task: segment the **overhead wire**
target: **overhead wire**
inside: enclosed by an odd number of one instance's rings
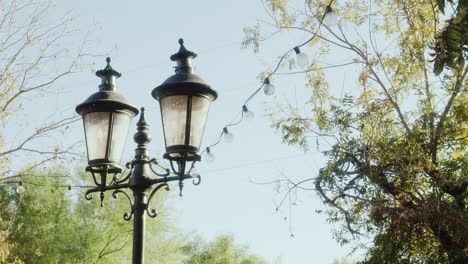
[[[325,11],[319,21],[317,28],[313,33],[312,36],[302,43],[287,51],[281,56],[275,67],[273,71],[269,73],[260,86],[251,94],[244,101],[242,105],[241,115],[239,121],[232,122],[227,124],[222,128],[216,141],[204,148],[205,149],[201,152],[202,156],[205,152],[211,153],[211,149],[219,144],[226,133],[228,127],[236,126],[242,122],[244,118],[244,113],[248,110],[247,106],[250,101],[266,86],[264,85],[270,84],[270,77],[276,74],[280,67],[283,61],[292,51],[296,51],[296,54],[299,48],[304,46],[311,42],[316,37],[327,14],[331,10],[331,6],[335,0],[330,0],[329,4],[326,7]],[[193,169],[194,164],[192,164]]]

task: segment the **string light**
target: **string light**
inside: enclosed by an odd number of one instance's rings
[[[300,51],[300,48],[308,44],[316,37],[318,32],[323,24],[325,24],[325,20],[327,20],[327,26],[330,27],[336,25],[338,20],[337,14],[333,10],[331,6],[335,0],[331,0],[327,6],[326,5],[325,11],[319,21],[319,23],[315,31],[310,38],[301,44],[296,46],[284,53],[277,63],[273,71],[269,73],[262,83],[260,87],[253,92],[244,102],[242,108],[240,119],[238,121],[230,123],[225,126],[221,132],[217,141],[205,148],[202,152],[202,154],[206,152],[205,157],[207,162],[213,162],[215,158],[211,152],[210,148],[215,146],[219,144],[224,135],[226,141],[226,134],[230,132],[227,131],[227,127],[233,126],[237,125],[243,121],[243,119],[248,120],[252,120],[254,117],[254,113],[247,108],[247,104],[258,94],[260,90],[264,89],[263,90],[266,95],[273,95],[276,89],[276,88],[271,82],[270,77],[276,74],[282,63],[290,52],[295,51],[297,58],[297,63],[302,67],[307,67],[309,64],[309,60],[308,55]]]
[[[224,126],[223,130],[224,134],[224,138],[225,142],[230,143],[232,143],[234,140],[234,135],[231,133],[229,131],[226,126],[225,128]]]
[[[254,112],[250,111],[247,107],[248,106],[244,105],[242,107],[243,115],[246,121],[251,121],[253,120],[255,116]]]
[[[296,54],[296,58],[297,62],[300,67],[305,68],[309,65],[309,58],[307,54],[302,52],[298,46],[296,46],[295,48],[294,46],[294,51]]]
[[[211,151],[211,147],[212,147],[220,143],[220,140],[224,133],[225,142],[232,142],[235,136],[227,130],[227,126],[234,126],[240,123],[244,119],[250,122],[255,116],[254,112],[253,112],[248,109],[247,104],[263,88],[265,95],[274,95],[276,88],[272,83],[271,85],[270,77],[276,73],[286,56],[292,51],[296,52],[298,66],[307,67],[309,64],[309,56],[305,53],[301,52],[300,47],[301,47],[311,42],[316,36],[322,24],[324,24],[330,28],[338,24],[338,17],[331,6],[334,0],[331,0],[328,6],[326,6],[325,12],[320,21],[316,30],[310,39],[288,51],[281,57],[277,64],[275,69],[265,78],[261,86],[245,100],[242,109],[242,114],[240,120],[234,123],[231,123],[224,127],[217,142],[205,148],[204,152],[206,152],[205,159],[207,162],[211,162],[215,161],[215,157]],[[89,189],[95,186],[67,185],[44,185],[31,182],[17,181],[13,181],[11,182],[4,182],[4,184],[17,184],[16,191],[19,195],[25,193],[26,189],[22,183],[27,183],[36,186],[42,187],[65,188],[71,192],[72,188],[85,188]],[[193,163],[189,173],[193,177],[197,177],[199,174]],[[9,205],[10,207],[16,208],[16,202],[12,200]]]
[[[210,147],[207,147],[206,150],[205,160],[208,162],[214,162],[215,158],[215,157],[211,152]]]
[[[338,21],[338,17],[336,13],[329,4],[326,8],[325,15],[324,20],[323,18],[323,23],[328,27],[332,27],[337,25]]]
[[[23,185],[22,181],[19,181],[16,188],[16,192],[21,195],[22,194],[26,191],[25,187]]]
[[[276,88],[273,84],[272,85],[270,80],[267,76],[267,78],[265,78],[264,83],[264,93],[269,96],[274,94],[276,89]]]
[[[189,172],[189,175],[193,177],[197,177],[201,175],[199,173],[195,166],[192,166]]]
[[[78,185],[49,185],[41,184],[33,182],[26,181],[20,180],[22,181],[10,181],[2,182],[0,185],[7,184],[14,184],[16,185],[16,189],[13,189],[13,192],[16,190],[17,194],[22,194],[27,190],[24,184],[28,184],[32,186],[42,187],[55,188],[65,188],[69,191],[72,191],[72,187],[75,188],[84,188],[88,189],[96,186]],[[8,189],[11,190],[12,190],[12,189]]]
[[[11,200],[8,206],[9,209],[11,210],[15,210],[17,209],[17,205],[16,201],[12,200]]]

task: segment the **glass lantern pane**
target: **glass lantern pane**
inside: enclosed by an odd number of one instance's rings
[[[199,148],[201,143],[205,127],[207,117],[211,100],[205,97],[199,96],[192,96],[192,111],[191,118],[190,145]]]
[[[85,131],[88,156],[89,161],[97,159],[105,159],[108,137],[108,132],[110,113],[106,112],[93,112],[93,113],[84,114],[83,118]]]
[[[132,117],[127,113],[122,112],[113,113],[113,124],[111,141],[111,145],[109,157],[110,161],[120,163],[122,158],[123,153],[126,142]]]
[[[163,122],[166,147],[176,145],[184,145],[185,143],[186,124],[187,110],[187,96],[181,95],[174,96],[169,96],[161,99],[160,103],[162,115]]]

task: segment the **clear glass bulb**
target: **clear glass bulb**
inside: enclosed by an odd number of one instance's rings
[[[225,128],[223,129],[224,133],[224,138],[225,142],[230,143],[234,141],[234,136],[233,134],[229,132],[227,128]]]
[[[197,167],[192,167],[189,174],[190,174],[191,177],[195,177],[199,176],[199,173],[197,169],[195,168]]]
[[[12,200],[12,202],[11,200],[8,206],[9,209],[11,210],[15,210],[17,209],[17,205],[16,201]]]
[[[207,162],[213,162],[215,160],[215,156],[211,153],[210,148],[207,148],[207,152],[206,153],[205,158]]]
[[[309,57],[306,53],[300,52],[296,55],[297,57],[297,62],[300,67],[305,68],[309,65]]]
[[[18,185],[16,189],[16,191],[18,194],[22,194],[25,193],[26,190],[24,186],[22,185]]]
[[[266,78],[264,84],[265,84],[264,87],[264,93],[269,96],[274,94],[276,89],[276,87],[272,84],[271,83],[269,79],[270,78]]]
[[[65,197],[67,197],[69,199],[73,197],[73,192],[71,186],[69,186],[68,185],[67,190],[64,191]]]
[[[337,15],[330,6],[327,6],[326,9],[326,14],[323,20],[323,23],[328,27],[332,27],[337,25],[338,21],[338,17]]]
[[[250,122],[251,121],[254,119],[255,115],[255,113],[251,111],[244,105],[243,108],[243,113],[245,120]]]

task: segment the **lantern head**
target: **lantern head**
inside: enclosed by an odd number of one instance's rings
[[[217,92],[210,87],[202,78],[193,73],[192,60],[197,54],[186,49],[184,45],[183,39],[179,39],[180,48],[178,52],[169,58],[177,63],[175,70],[175,74],[171,76],[159,86],[152,91],[152,96],[159,101],[163,125],[166,148],[166,152],[164,158],[177,161],[196,161],[200,160],[199,150],[203,135],[210,104],[217,98]]]
[[[81,104],[76,107],[76,112],[82,116],[84,127],[87,150],[88,162],[88,170],[95,172],[101,172],[105,171],[112,172],[121,172],[121,160],[129,128],[132,118],[138,114],[138,109],[128,103],[126,99],[116,91],[115,80],[122,75],[110,66],[110,58],[106,58],[107,66],[102,70],[97,71],[96,75],[102,79],[101,85],[99,85],[99,91],[93,94],[89,97]]]

